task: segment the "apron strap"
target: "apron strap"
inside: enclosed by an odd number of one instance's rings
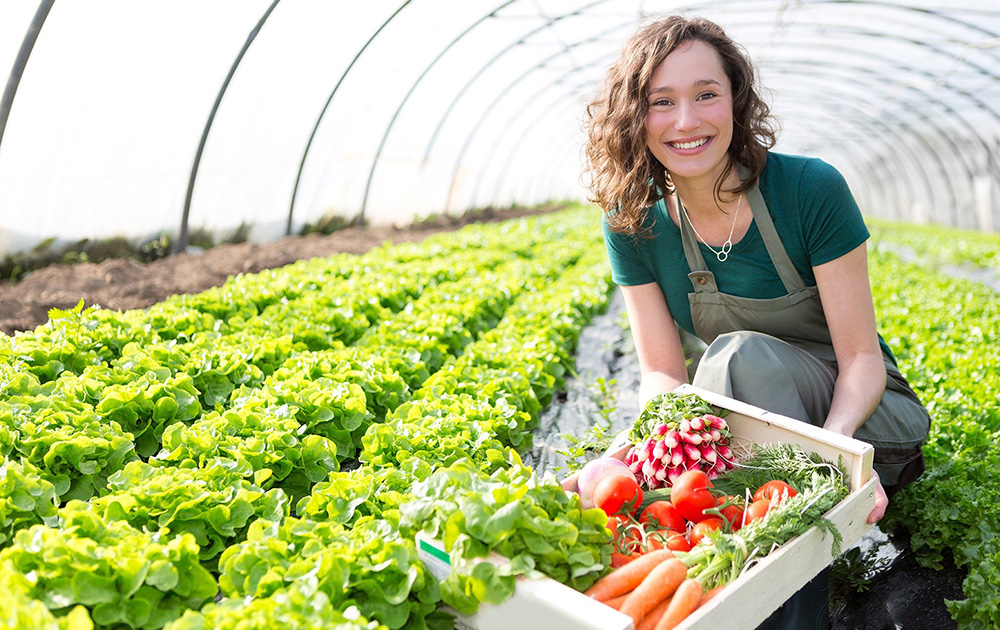
[[[690,222],[679,198],[675,195],[678,207],[678,217],[682,234],[682,242],[686,260],[691,271],[688,275],[695,292],[717,292],[716,280],[713,273],[709,271]]]
[[[806,285],[788,255],[781,241],[760,190],[758,181],[746,194],[757,226],[771,259],[786,290],[789,293],[805,289]]]

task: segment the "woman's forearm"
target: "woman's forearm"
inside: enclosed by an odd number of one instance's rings
[[[886,373],[881,353],[864,353],[840,363],[830,410],[823,428],[851,437],[865,423],[879,405],[885,389]]]

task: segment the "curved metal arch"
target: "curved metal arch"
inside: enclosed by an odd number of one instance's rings
[[[492,197],[497,200],[500,196],[499,190],[505,179],[504,175],[512,162],[517,156],[520,150],[520,146],[531,130],[539,123],[552,115],[555,110],[551,107],[546,107],[541,109],[541,114],[525,126],[512,146],[503,165]],[[875,132],[879,137],[888,138],[890,143],[902,144],[907,136],[890,126],[877,124],[877,121],[862,120],[861,124]],[[914,172],[921,172],[925,174],[924,181],[933,181],[927,174],[926,165],[918,160],[912,160],[916,168]],[[905,171],[900,171],[900,180],[910,180],[909,174]],[[841,118],[823,112],[824,116],[833,121],[842,120]],[[481,188],[482,174],[486,171],[485,167],[481,169],[480,180],[475,189]],[[846,101],[845,108],[857,111],[850,101]],[[803,103],[812,103],[807,99],[799,99],[793,96],[789,100],[797,100]],[[557,103],[566,101],[561,95],[556,101]],[[497,154],[494,150],[489,153],[491,159]],[[873,151],[871,155],[879,157],[879,153]],[[513,121],[521,112],[511,117]],[[908,153],[904,153],[908,158],[912,157]],[[557,82],[565,78],[564,74]],[[544,89],[537,94],[544,94]],[[917,134],[909,134],[913,137]],[[868,139],[863,137],[864,142]]]
[[[917,75],[929,80],[938,80],[938,76],[915,65],[907,65],[902,63],[894,57],[878,54],[868,51],[861,53],[857,49],[826,43],[818,43],[805,41],[805,45],[813,49],[822,48],[836,50],[853,54],[863,54],[867,57],[877,57],[885,61],[894,68]],[[879,31],[843,27],[843,30],[868,37],[879,37],[917,46],[923,50],[928,50],[947,59],[955,59],[953,54],[936,46],[913,39]],[[1000,121],[1000,112],[992,106],[974,96],[965,89],[950,85],[945,88],[950,92],[962,96]],[[1000,73],[978,65],[966,62],[968,66],[992,81],[1000,81]],[[842,28],[828,25],[822,25],[826,28]],[[864,66],[849,66],[862,68]]]
[[[864,53],[866,58],[877,57],[885,61],[880,65],[896,68],[926,78],[934,78],[932,74],[912,66],[902,66],[895,58],[873,53]],[[951,93],[960,94],[979,109],[989,114],[1000,122],[1000,114],[990,105],[964,90],[953,88]],[[963,123],[971,129],[975,129],[966,119],[948,105],[946,101],[939,99],[931,94],[917,90],[911,86],[906,86],[917,93],[921,94],[939,104],[948,111],[959,115]],[[825,44],[811,44],[814,49],[822,48],[833,52],[851,54],[863,54],[855,49],[839,45],[823,43]],[[840,63],[832,65],[851,71],[862,73],[872,73],[876,72],[871,68]],[[956,149],[961,161],[965,161],[966,157],[965,152]],[[933,47],[927,47],[940,54],[950,55]],[[828,61],[822,65],[831,65]],[[911,43],[915,40],[905,40]],[[973,137],[979,137],[974,132]]]
[[[509,167],[511,162],[517,157],[521,144],[531,130],[542,121],[551,116],[553,112],[552,108],[546,107],[541,110],[541,114],[525,126],[509,152],[502,168],[494,194],[494,198],[499,198],[499,187],[504,179],[503,175]],[[887,137],[893,142],[902,142],[901,137],[896,130],[889,127],[872,126],[871,122],[865,122],[865,126],[881,137]],[[825,117],[833,121],[838,120],[835,116],[822,112]],[[918,170],[925,172],[924,167],[921,163],[916,162]],[[807,99],[795,99],[803,103],[809,103]],[[852,109],[849,101],[845,108]],[[862,137],[862,141],[868,142],[868,138]]]
[[[914,144],[922,148],[921,153],[933,160],[943,174],[948,175],[948,165],[933,148],[922,134],[918,133],[909,123],[900,118],[895,125],[890,125],[876,118],[866,117],[855,121],[872,127],[892,131],[889,135],[895,137],[897,142],[904,146]],[[831,76],[821,77],[816,77],[805,75],[795,75],[798,84],[793,84],[786,86],[787,94],[795,94],[802,93],[805,89],[801,84],[811,82],[829,81]],[[953,201],[957,201],[958,197],[956,193],[955,184],[951,177],[929,179],[926,181],[937,181],[943,179],[949,198]],[[920,112],[911,112],[916,118],[921,119],[932,128],[941,131],[934,121]],[[858,93],[856,87],[846,81],[838,80],[838,82]],[[823,99],[829,102],[834,99],[841,100],[836,95],[826,94]],[[906,133],[896,133],[894,127],[898,127]],[[846,106],[850,110],[858,111],[855,106]],[[926,171],[922,163],[917,161],[922,170]],[[806,94],[813,94],[813,91],[805,91]],[[810,102],[805,97],[802,102]]]
[[[546,107],[541,109],[541,114],[525,126],[509,153],[501,170],[494,193],[494,199],[499,199],[500,195],[499,190],[505,179],[502,175],[517,156],[520,149],[520,145],[534,127],[547,118],[554,114],[553,108]],[[890,142],[894,142],[899,133],[890,127],[879,128],[871,126],[871,122],[865,121],[863,124],[881,137],[889,136]],[[854,157],[853,152],[845,151],[841,154],[854,165],[855,172],[864,173],[869,169],[862,168]],[[893,167],[903,165],[885,161],[883,154],[872,152],[873,157],[882,161],[887,172],[891,174]],[[893,181],[911,181],[912,177],[910,172],[900,170],[897,175],[893,176]],[[926,174],[925,165],[917,160],[913,160],[916,167],[915,172],[924,172],[924,181],[932,181]],[[895,186],[890,189],[897,201],[895,206],[902,209],[903,205],[899,197],[899,188]],[[833,121],[842,119],[825,111],[821,110],[821,115],[828,120]],[[830,124],[818,127],[822,134],[829,135]],[[810,100],[793,97],[789,100],[806,104],[812,104]],[[834,146],[843,139],[838,136],[829,136],[835,140],[829,144]],[[849,100],[844,107],[852,108]],[[861,135],[862,141],[868,141],[867,137]],[[566,101],[560,98],[557,103]]]
[[[492,111],[505,97],[509,89],[534,72],[540,66],[536,66],[518,77],[508,85],[506,89],[500,91],[497,97],[483,109],[478,119],[472,126],[456,157],[452,172],[451,182],[445,204],[445,212],[450,214],[451,202],[456,185],[458,175],[462,161],[474,138],[479,129],[489,116]],[[596,60],[579,66],[555,79],[526,99],[521,102],[518,113],[523,111],[529,104],[554,87],[562,84],[568,76],[587,69],[588,67],[605,61],[606,57],[602,56]],[[517,113],[511,119],[516,118]]]
[[[941,99],[930,93],[922,91],[907,85],[905,90],[900,93],[909,92],[920,95],[930,102],[938,104],[946,112],[953,115],[970,133],[982,143],[982,139],[977,135],[975,126],[964,117],[961,113],[952,108],[948,101]],[[814,62],[817,67],[831,67],[841,68],[858,76],[872,75],[887,79],[884,75],[880,75],[875,68],[828,62]],[[972,94],[963,91],[954,93],[959,93],[978,108],[990,114],[1000,122],[1000,115],[988,104]],[[911,111],[905,107],[898,110],[897,115],[911,113],[927,120],[929,125],[942,134],[942,128],[931,119],[924,116],[919,108],[915,108]],[[947,134],[943,134],[962,163],[971,163],[972,157],[952,142]],[[824,44],[822,47],[833,52],[859,54],[856,50],[837,45]],[[881,57],[884,61],[880,67],[887,67],[901,69],[895,61],[890,58]],[[905,69],[919,76],[929,76],[928,72],[910,68]],[[984,149],[987,154],[987,165],[990,161],[989,150],[984,145]],[[874,54],[865,54],[866,57],[880,57]],[[792,64],[805,64],[810,62],[799,62],[793,61]],[[774,65],[773,70],[782,66]]]
[[[461,158],[466,150],[471,138],[482,123],[482,117],[473,127],[470,132],[470,136],[467,140],[456,162],[456,166],[453,172],[452,183],[450,191],[454,190],[455,181],[459,164],[461,163]],[[935,47],[927,46],[915,40],[907,38],[900,38],[904,41],[915,44],[923,45],[938,54],[946,55],[949,59],[954,57],[950,54]],[[879,32],[870,31],[861,33],[866,36],[873,36],[875,35],[884,36],[884,34]],[[807,26],[811,25],[816,26],[816,24],[809,22],[800,22],[796,23],[801,26]],[[450,192],[448,201],[445,207],[450,209],[452,192]],[[964,26],[969,26],[968,24],[960,20],[952,20]],[[529,74],[542,66],[538,65],[530,70],[525,74]],[[629,21],[621,26],[632,25],[635,22]],[[916,71],[916,68],[904,67],[908,71]],[[978,68],[979,72],[985,72],[989,75],[989,71],[985,71],[984,69]],[[488,106],[487,110],[492,109],[496,102]],[[898,61],[893,59],[894,65],[898,65]],[[981,103],[978,99],[973,99],[974,102]],[[953,87],[951,91],[955,91]],[[523,76],[518,79],[523,78]]]
[[[565,46],[542,61],[530,68],[500,90],[500,96],[488,105],[486,109],[493,109],[503,94],[535,71],[545,67],[552,60],[567,53],[571,49],[579,45],[597,42],[607,37],[609,33],[625,28],[635,28],[639,21],[632,19],[618,24],[599,33]],[[506,47],[495,57],[481,67],[458,93],[437,125],[422,159],[427,159],[437,136],[455,105],[465,91],[478,79],[481,74],[501,56],[511,50],[525,39],[538,31],[534,31],[522,36],[513,44]],[[456,161],[456,165],[453,171],[452,186],[463,155],[468,146],[472,136],[484,120],[481,116],[466,139]],[[699,4],[692,5],[687,9],[694,10],[705,7],[718,8],[723,5],[732,4],[736,2],[704,2]],[[578,9],[560,16],[552,21],[578,15],[582,12]],[[585,6],[590,8],[607,0],[599,0]],[[445,206],[447,212],[450,207],[450,194]],[[647,14],[640,13],[639,20],[643,19]]]
[[[595,0],[571,12],[550,19],[544,24],[520,36],[513,42],[506,46],[474,72],[469,80],[461,87],[445,110],[430,137],[422,159],[426,161],[446,121],[460,99],[485,71],[506,54],[517,47],[524,44],[531,37],[550,28],[553,23],[579,15],[584,11],[609,0]],[[564,46],[558,53],[548,56],[542,64],[566,53],[577,46],[594,41],[592,37]]]
[[[916,46],[923,50],[928,50],[949,60],[955,59],[954,54],[939,47],[913,38],[899,36],[889,32],[866,29],[855,26],[848,27],[841,25],[822,24],[811,22],[799,22],[798,25],[805,26],[821,27],[827,30],[834,29],[864,37],[878,37]],[[914,65],[905,65],[894,57],[866,52],[865,57],[878,57],[889,62],[894,67],[903,71],[915,74],[929,80],[937,80],[939,77]],[[962,88],[947,86],[948,91],[961,95],[1000,121],[1000,112]],[[821,48],[831,49],[854,54],[861,54],[858,50],[832,44],[808,41],[803,33],[802,41],[805,47],[816,49]],[[1000,73],[967,61],[968,66],[981,75],[993,81],[1000,81]],[[761,22],[759,26],[769,26],[767,22]],[[843,64],[839,65],[847,67],[856,67]]]
[[[548,116],[557,111],[556,107],[565,103],[571,103],[570,99],[565,99],[562,95],[558,95],[552,105],[540,108],[542,113],[524,127],[515,139],[507,153],[507,159],[502,163],[494,186],[493,199],[500,198],[500,189],[506,179],[506,174],[510,167],[513,159],[519,152],[522,144],[532,129]],[[496,150],[492,150],[480,170],[479,176],[474,186],[474,192],[482,188],[482,181],[489,165],[497,154]],[[526,110],[522,109],[509,120],[513,121]],[[543,95],[545,91],[539,91],[538,96]],[[493,143],[495,149],[498,143]]]
[[[274,0],[251,31],[233,63],[218,93],[203,130],[193,163],[186,192],[180,227],[179,236],[172,249],[174,254],[187,248],[189,238],[188,227],[190,209],[194,187],[205,145],[216,115],[222,100],[235,73],[245,54],[268,18],[280,0]]]
[[[497,200],[500,196],[500,188],[506,180],[506,174],[511,165],[513,157],[517,155],[522,143],[534,127],[563,108],[568,107],[571,103],[575,108],[577,104],[571,98],[567,98],[565,94],[559,93],[553,102],[541,107],[541,114],[534,118],[521,130],[507,154],[508,158],[504,162],[499,170],[494,188],[493,198]],[[482,179],[487,171],[486,167],[493,159],[496,154],[496,143],[494,143],[493,148],[489,153],[489,158],[480,169],[479,175],[473,189],[473,196],[482,188]],[[523,107],[518,113],[511,117],[510,121],[514,120],[527,110]],[[544,94],[547,90],[541,90],[536,93],[537,98]],[[530,102],[535,102],[533,97]],[[572,90],[568,94],[573,95]]]
[[[947,100],[936,100],[945,113],[949,114],[956,123],[968,132],[970,140],[979,144],[985,158],[983,165],[987,172],[996,167],[996,157],[984,139],[980,136],[976,127],[959,112],[955,111]],[[950,136],[945,135],[953,149],[966,166],[967,175],[971,177],[980,170],[971,167],[979,166],[971,153],[964,150],[964,146],[960,146],[950,140]],[[854,77],[871,75],[874,80],[883,80],[885,77],[874,69],[852,67]],[[791,65],[803,65],[807,67],[822,66],[829,68],[829,64],[821,64],[817,62],[793,62],[782,64],[782,68]],[[911,92],[918,96],[927,97],[926,93],[911,88]],[[903,112],[910,111],[904,107]],[[941,131],[941,127],[934,127]]]
[[[945,19],[966,28],[971,28],[982,32],[991,33],[991,31],[985,30],[967,22],[952,16],[932,11],[921,11],[918,13],[932,15],[936,19]],[[950,53],[941,51],[935,47],[929,46],[924,42],[907,38],[896,38],[904,41],[930,49],[939,54],[947,55],[949,59],[955,57]],[[883,6],[887,6],[895,9],[906,8],[894,5],[878,2],[855,2],[855,4],[869,4]],[[862,32],[864,36],[875,35],[885,36],[887,33],[877,32]],[[989,76],[989,71],[972,64],[975,69],[981,73],[985,73]],[[909,71],[914,69],[911,67],[902,66]],[[573,14],[579,14],[581,9],[577,9]],[[635,25],[635,21],[629,21],[628,24]],[[801,25],[806,23],[798,22],[797,24]],[[949,89],[955,91],[952,85]],[[454,176],[453,179],[453,184],[452,188],[454,188]],[[475,125],[478,129],[479,124]]]
[[[362,206],[358,218],[359,225],[364,225],[364,217],[375,171],[389,135],[401,111],[411,96],[423,79],[444,55],[456,44],[479,25],[494,16],[499,11],[519,0],[506,0],[497,7],[471,24],[441,50],[420,74],[406,93],[391,118],[377,148],[367,179],[362,200]]]
[[[604,60],[603,56],[592,62],[569,71],[558,77],[547,86],[538,91],[523,102],[520,109],[510,117],[508,123],[503,126],[507,129],[511,123],[526,110],[528,105],[546,93],[554,86],[562,85],[570,75],[574,74]],[[535,120],[528,124],[515,142],[508,155],[508,159],[502,168],[493,197],[499,198],[499,186],[505,179],[504,175],[509,167],[510,161],[517,153],[527,133],[539,120]],[[482,187],[482,179],[486,171],[486,167],[497,154],[496,151],[490,151],[488,160],[480,170],[480,175],[474,187],[475,191]],[[485,110],[477,123],[476,128],[483,122],[490,112]],[[542,109],[542,120],[552,111],[551,106]],[[455,187],[455,178],[454,175],[449,196],[449,203]],[[565,95],[560,94],[555,102],[566,101]],[[465,146],[460,155],[464,155]],[[503,90],[498,100],[502,98]],[[470,139],[473,134],[470,132]],[[472,141],[468,140],[467,145]]]
[[[916,38],[900,36],[894,33],[863,28],[855,24],[825,23],[799,20],[792,26],[822,28],[826,30],[836,30],[864,38],[875,37],[897,41],[928,50],[948,60],[956,59],[954,54],[937,46]],[[919,13],[928,13],[968,29],[977,31],[991,37],[998,37],[997,33],[970,22],[931,11],[919,11]],[[935,80],[940,78],[925,70],[919,70],[918,66],[902,64],[897,58],[880,55],[884,59],[890,59],[895,67],[905,71],[920,74],[925,78]],[[908,10],[909,8],[879,1],[859,0],[828,0],[825,4],[847,4],[881,6]],[[948,86],[949,90],[963,95],[972,100],[989,113],[1000,120],[997,110],[963,90],[954,86]],[[978,73],[994,81],[1000,81],[1000,73],[966,60],[967,65]],[[741,24],[741,28],[769,28],[773,26],[772,22],[765,20]],[[816,43],[803,37],[804,45],[815,49]],[[990,49],[980,49],[1000,59],[1000,49],[995,53]],[[856,54],[858,50],[843,48],[840,48]]]
[[[962,151],[951,138],[951,134],[947,133],[942,127],[938,125],[934,118],[925,114],[919,110],[908,110],[904,109],[897,113],[899,122],[903,124],[903,130],[910,133],[900,135],[903,137],[911,137],[925,146],[928,155],[932,156],[941,166],[943,172],[948,172],[945,163],[931,147],[925,138],[907,123],[903,122],[904,117],[918,119],[929,129],[937,132],[945,139],[954,155],[966,166],[966,174],[972,170],[965,163],[966,153]],[[821,77],[800,73],[787,73],[795,78],[795,83],[800,84],[804,82],[823,82],[827,84],[833,82],[851,90],[856,94],[865,94],[855,84],[843,78],[832,75],[826,75]],[[953,200],[957,199],[950,177],[947,177],[948,185],[951,191]],[[786,88],[792,90],[797,90],[799,85],[793,84]],[[873,117],[864,117],[868,120],[879,121]],[[772,68],[777,71],[782,72],[777,68]],[[829,95],[823,97],[828,99]]]
[[[816,5],[831,4],[868,5],[877,6],[894,10],[923,15],[933,15],[935,19],[951,22],[980,32],[992,37],[1000,36],[1000,32],[992,31],[974,23],[956,17],[952,14],[937,10],[919,7],[902,5],[884,0],[812,0]]]
[[[55,0],[42,0],[26,31],[3,92],[2,99],[0,99],[0,145],[1,147],[5,130],[16,93],[31,53],[46,19],[53,5]]]
[[[934,181],[930,176],[927,165],[909,152],[898,152],[894,160],[887,159],[885,152],[869,149],[867,155],[880,162],[892,181],[896,185],[872,187],[885,195],[886,191],[890,191],[895,199],[895,207],[902,209],[903,205],[899,182],[913,182],[922,186],[927,186],[927,182]],[[872,126],[868,120],[861,122],[867,132],[883,140],[883,144],[890,146],[894,143],[903,144],[905,136],[890,128]],[[826,146],[837,147],[844,145],[840,138],[831,134],[831,129],[836,129],[836,124],[817,126],[818,132],[829,139]],[[839,119],[834,111],[820,109],[818,114],[825,121],[836,123]],[[813,105],[811,100],[792,95],[789,100],[792,104]],[[808,116],[797,119],[803,127],[809,128],[816,126]],[[855,151],[841,150],[841,155],[847,156],[856,163]],[[856,167],[856,171],[864,176],[864,181],[868,180],[867,169]],[[865,137],[862,141],[867,146],[873,145],[871,140]],[[815,108],[810,108],[809,113],[811,117],[817,116]],[[922,175],[919,179],[913,181],[913,174]],[[917,187],[911,184],[906,190],[913,190]],[[844,109],[854,109],[849,104]]]
[[[347,67],[340,76],[317,117],[301,157],[292,192],[286,226],[286,235],[291,235],[295,205],[305,164],[321,123],[333,99],[353,67],[368,47],[384,29],[412,0],[404,0],[400,6],[376,29],[365,43],[356,53]]]

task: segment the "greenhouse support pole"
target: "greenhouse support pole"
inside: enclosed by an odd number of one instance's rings
[[[341,75],[325,103],[315,122],[302,155],[293,188],[286,225],[286,235],[292,235],[293,219],[296,199],[306,161],[320,125],[333,99],[337,93],[341,85],[355,64],[367,48],[382,31],[412,0],[405,0],[382,24],[369,38],[363,46],[356,53],[351,61]]]
[[[12,106],[14,98],[29,57],[43,25],[55,0],[42,0],[26,32],[19,51],[12,68],[0,102],[0,145],[2,145],[3,136]]]
[[[249,34],[247,39],[232,65],[217,96],[205,125],[196,153],[186,193],[179,234],[178,238],[172,249],[173,253],[181,252],[187,248],[189,237],[189,216],[194,186],[207,138],[222,100],[235,73],[245,54],[255,39],[260,30],[280,0],[274,0]]]

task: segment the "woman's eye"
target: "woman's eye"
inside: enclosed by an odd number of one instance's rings
[[[708,92],[709,93],[704,93],[700,95],[699,94],[698,100],[709,100],[718,96],[714,93]]]
[[[666,106],[670,105],[670,100],[663,98],[657,99],[651,102],[650,106],[659,107]]]

